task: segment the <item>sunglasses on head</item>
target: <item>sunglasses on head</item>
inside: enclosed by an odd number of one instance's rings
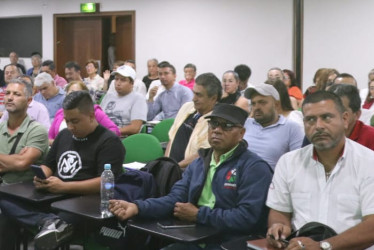
[[[231,122],[219,122],[215,120],[210,120],[209,119],[208,124],[211,129],[216,129],[218,127],[222,128],[222,130],[226,131],[230,131],[235,127],[242,127],[239,125],[235,124]]]

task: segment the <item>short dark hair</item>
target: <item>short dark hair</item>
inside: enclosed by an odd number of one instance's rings
[[[81,68],[78,63],[77,63],[73,61],[70,61],[65,64],[65,68],[72,69],[70,68],[74,68],[76,72],[77,71],[80,71],[81,69]]]
[[[340,97],[344,96],[348,98],[349,102],[349,106],[353,112],[358,112],[361,108],[361,100],[358,88],[352,85],[346,84],[336,84],[331,86],[328,90],[329,92],[333,92],[334,93]]]
[[[251,75],[251,68],[244,64],[239,64],[241,65],[237,65],[234,69],[234,71],[238,74],[240,81],[244,82],[248,80]]]
[[[51,60],[45,60],[47,61],[43,61],[41,66],[48,66],[50,70],[55,70],[55,65],[53,61]]]
[[[161,62],[157,65],[159,69],[160,68],[170,68],[172,70],[173,74],[176,74],[176,70],[175,67],[168,62],[167,61],[163,61]]]
[[[128,59],[124,62],[127,63],[131,63],[135,65],[136,65],[136,64],[135,60],[131,59]]]
[[[205,73],[200,75],[196,78],[195,83],[196,84],[201,86],[206,90],[209,97],[216,96],[217,96],[217,101],[220,101],[222,94],[222,88],[220,80],[212,73]]]
[[[80,91],[76,91],[72,92],[64,98],[63,105],[62,105],[64,110],[71,110],[76,108],[82,113],[87,115],[94,111],[94,106],[92,98],[89,93],[88,91],[82,91],[84,90]]]
[[[95,69],[98,69],[99,67],[99,65],[97,61],[98,60],[90,59],[86,62],[85,66],[86,66],[91,63],[92,63]]]
[[[354,76],[348,73],[341,73],[339,74],[338,74],[334,80],[334,84],[336,80],[336,79],[341,78],[352,78],[354,81],[357,87],[357,82]]]
[[[191,63],[189,63],[185,65],[184,68],[184,69],[188,68],[192,68],[194,71],[195,73],[197,70],[197,69],[195,65]]]
[[[304,113],[304,106],[307,104],[311,103],[315,103],[320,102],[326,100],[332,100],[334,103],[337,109],[341,114],[346,111],[339,96],[332,92],[324,91],[325,90],[320,90],[308,95],[304,100],[302,106],[302,110]]]

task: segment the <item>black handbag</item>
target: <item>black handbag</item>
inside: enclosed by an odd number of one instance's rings
[[[286,240],[291,240],[292,238],[299,237],[308,237],[314,240],[315,241],[322,241],[326,239],[337,235],[337,233],[330,227],[324,224],[317,222],[309,222],[303,226],[299,229],[293,232],[288,236]]]

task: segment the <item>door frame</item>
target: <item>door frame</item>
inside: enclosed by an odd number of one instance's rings
[[[130,16],[131,18],[132,39],[131,44],[132,44],[131,49],[132,57],[136,62],[136,55],[135,50],[136,52],[135,33],[135,10],[131,10],[133,11],[114,11],[95,13],[74,13],[58,14],[54,14],[53,17],[53,32],[54,40],[53,48],[54,54],[54,61],[56,65],[56,69],[58,67],[57,62],[57,42],[58,44],[57,37],[58,29],[57,25],[57,21],[59,18],[63,18],[88,17],[115,17]]]

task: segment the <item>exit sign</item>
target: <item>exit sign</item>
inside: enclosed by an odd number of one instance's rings
[[[100,7],[99,3],[83,3],[81,4],[80,5],[80,9],[81,13],[98,13],[99,11],[99,7]]]

